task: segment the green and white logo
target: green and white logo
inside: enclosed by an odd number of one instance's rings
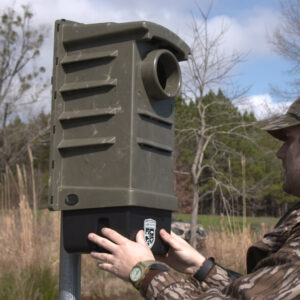
[[[156,221],[152,219],[145,219],[144,222],[144,238],[149,248],[151,249],[155,242],[156,225]]]

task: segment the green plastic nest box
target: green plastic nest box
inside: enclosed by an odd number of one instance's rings
[[[98,208],[133,206],[170,210],[177,210],[177,200],[173,193],[174,111],[174,97],[178,94],[181,83],[181,74],[178,61],[186,60],[190,50],[188,46],[176,35],[164,27],[148,22],[83,24],[64,20],[56,21],[54,53],[51,132],[49,209],[54,210],[72,210]]]

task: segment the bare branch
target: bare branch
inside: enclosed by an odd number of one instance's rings
[[[198,2],[196,5],[200,18],[193,16],[192,29],[193,35],[192,52],[187,65],[187,69],[185,73],[186,80],[183,90],[184,97],[195,104],[196,117],[189,118],[181,123],[181,127],[176,129],[176,136],[177,142],[182,143],[187,140],[195,146],[192,166],[191,171],[194,189],[193,207],[191,233],[191,243],[194,244],[195,240],[195,234],[199,204],[199,200],[202,199],[210,193],[214,195],[218,190],[222,197],[228,213],[230,212],[230,206],[226,204],[222,188],[223,189],[238,191],[231,187],[226,175],[218,170],[215,166],[218,156],[224,152],[230,153],[228,146],[221,142],[221,137],[229,135],[243,137],[247,134],[246,127],[252,126],[242,121],[241,116],[237,113],[228,99],[223,95],[217,96],[214,92],[208,93],[224,86],[229,86],[233,81],[235,67],[245,59],[245,55],[235,52],[228,55],[221,49],[227,32],[230,27],[224,22],[218,31],[212,32],[210,29],[209,19],[212,8],[212,1],[210,5],[205,12]],[[199,184],[210,181],[207,173],[211,173],[215,184],[212,190],[199,196]],[[216,124],[212,120],[217,120]],[[184,120],[185,114],[182,115]]]
[[[285,1],[281,1],[281,22],[277,29],[273,32],[272,36],[269,37],[269,41],[275,52],[284,58],[291,62],[291,69],[287,70],[287,74],[292,76],[297,78],[292,80],[289,83],[290,89],[281,90],[277,87],[271,86],[271,91],[273,93],[281,98],[286,99],[294,98],[298,97],[300,92],[299,84],[300,76],[299,78],[300,68],[300,1],[296,0],[289,0]]]
[[[1,11],[0,28],[0,125],[0,151],[2,154],[0,161],[0,168],[4,169],[6,164],[16,162],[18,157],[21,157],[26,149],[26,143],[19,147],[14,146],[16,143],[15,134],[9,127],[18,115],[17,110],[19,105],[25,106],[39,100],[46,87],[46,79],[42,76],[45,70],[42,66],[36,67],[35,61],[39,54],[40,48],[44,40],[44,35],[47,34],[47,29],[42,27],[34,29],[31,22],[32,16],[29,6],[22,6],[22,14],[20,15],[12,8],[7,8]],[[30,139],[32,133],[28,134],[22,133]],[[26,126],[21,130],[26,129]]]

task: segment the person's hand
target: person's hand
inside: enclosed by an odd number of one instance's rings
[[[155,259],[150,249],[145,242],[142,229],[136,234],[136,242],[131,241],[113,230],[108,228],[103,228],[101,231],[102,235],[107,238],[101,237],[91,232],[88,236],[89,240],[95,243],[101,247],[109,251],[110,253],[91,252],[91,256],[99,261],[98,265],[100,269],[107,271],[125,280],[129,280],[129,274],[134,265],[141,261],[154,260]]]
[[[200,267],[203,263],[206,258],[202,255],[188,243],[183,239],[172,232],[170,234],[161,228],[160,233],[161,238],[171,247],[165,257],[160,256],[156,258],[161,261],[167,264],[171,267],[180,272],[188,274],[194,274]]]

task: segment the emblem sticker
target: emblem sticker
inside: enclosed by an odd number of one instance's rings
[[[151,249],[155,242],[156,225],[156,221],[152,219],[145,219],[144,222],[144,238],[149,248]]]

